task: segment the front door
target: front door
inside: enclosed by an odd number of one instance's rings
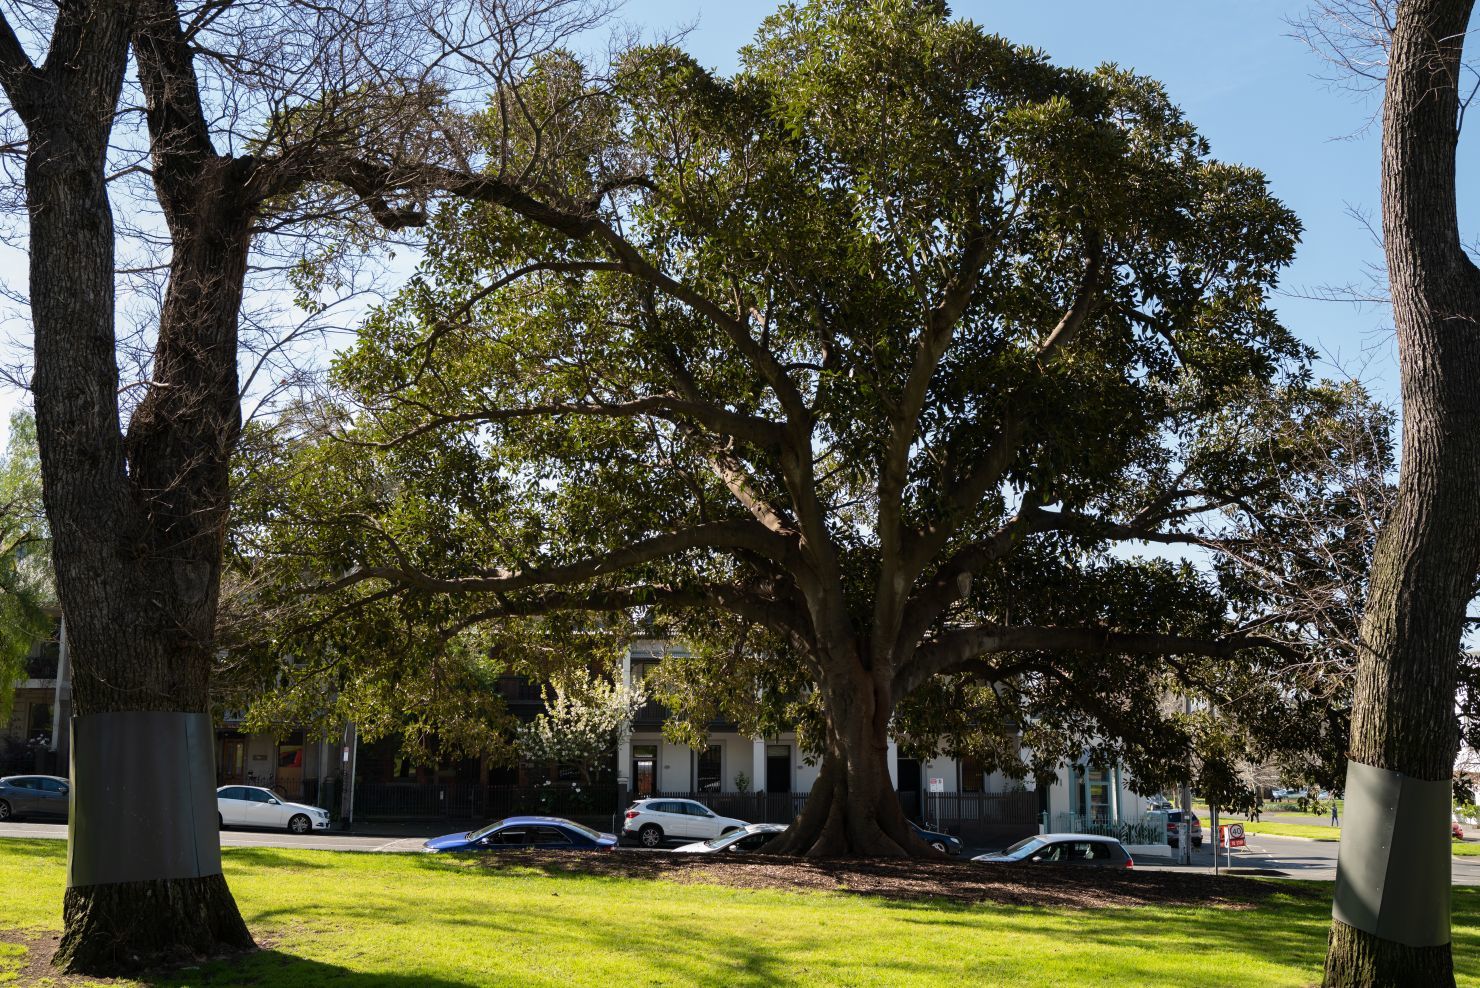
[[[766,783],[765,788],[768,793],[791,793],[791,750],[789,745],[768,745],[767,749],[766,768]]]
[[[225,785],[244,782],[245,739],[223,739],[221,746],[220,776],[219,785]]]
[[[897,789],[900,802],[905,815],[912,820],[919,821],[921,817],[920,807],[921,789],[921,765],[917,759],[899,758],[897,765],[898,784]]]
[[[656,790],[656,767],[657,745],[633,745],[633,757],[632,780],[634,798],[651,797]]]

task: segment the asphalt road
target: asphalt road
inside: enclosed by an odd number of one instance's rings
[[[1248,846],[1219,856],[1220,867],[1229,866],[1236,872],[1247,869],[1278,871],[1292,878],[1311,880],[1335,880],[1339,843],[1334,841],[1319,841],[1301,838],[1251,834],[1247,836]],[[1206,842],[1202,848],[1194,853],[1191,867],[1174,864],[1172,859],[1142,856],[1136,858],[1137,869],[1212,871],[1212,848]],[[1480,885],[1480,857],[1453,857],[1452,862],[1452,882],[1456,885]]]
[[[1338,843],[1250,834],[1248,848],[1233,850],[1229,864],[1236,872],[1251,869],[1279,872],[1291,878],[1310,880],[1334,880]],[[425,839],[454,828],[448,827],[417,834],[381,835],[323,832],[299,836],[281,832],[228,830],[221,833],[223,847],[269,847],[368,852],[417,852]],[[1142,855],[1135,860],[1137,869],[1211,872],[1212,866],[1211,844],[1204,843],[1203,848],[1194,852],[1192,866],[1176,865],[1171,858]],[[63,824],[12,822],[0,825],[0,838],[66,839],[67,827]],[[1455,885],[1480,885],[1480,857],[1457,857],[1452,859],[1452,880]]]
[[[226,830],[220,834],[223,847],[263,847],[372,852],[399,852],[418,851],[425,839],[438,834],[427,833],[419,836],[363,835],[338,832],[324,832],[296,835],[284,832],[266,831]],[[68,827],[64,824],[21,822],[0,823],[0,838],[66,839]]]

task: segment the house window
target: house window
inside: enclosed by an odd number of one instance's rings
[[[968,793],[979,793],[983,791],[984,772],[980,762],[973,757],[967,756],[960,760],[960,791]]]
[[[1094,823],[1104,823],[1109,821],[1110,813],[1110,782],[1108,769],[1091,767],[1088,771],[1086,785],[1088,800],[1088,815]]]
[[[696,776],[696,790],[700,792],[718,792],[722,787],[721,745],[717,744],[710,744],[701,752],[697,753]]]
[[[53,722],[52,705],[48,703],[32,703],[30,706],[26,740],[33,740],[43,737],[49,741],[52,732]]]

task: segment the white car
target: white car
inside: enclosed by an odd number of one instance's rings
[[[706,841],[683,845],[675,849],[675,853],[698,853],[745,852],[758,850],[787,829],[786,825],[763,823],[747,825],[739,830],[734,830]]]
[[[285,801],[268,789],[258,787],[234,785],[218,788],[218,810],[221,827],[236,826],[261,828],[284,829],[296,834],[303,834],[313,830],[327,830],[329,826],[329,814],[326,809]]]
[[[671,840],[695,841],[710,839],[747,826],[747,821],[720,816],[696,801],[684,799],[644,798],[636,801],[626,810],[622,836],[637,840],[643,847],[656,848]]]

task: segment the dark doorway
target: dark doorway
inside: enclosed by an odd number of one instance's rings
[[[767,749],[766,770],[766,793],[789,793],[791,789],[791,750],[789,745],[768,745]]]
[[[897,765],[897,776],[898,780],[897,791],[901,806],[907,818],[918,822],[921,818],[921,765],[917,759],[899,758]]]

